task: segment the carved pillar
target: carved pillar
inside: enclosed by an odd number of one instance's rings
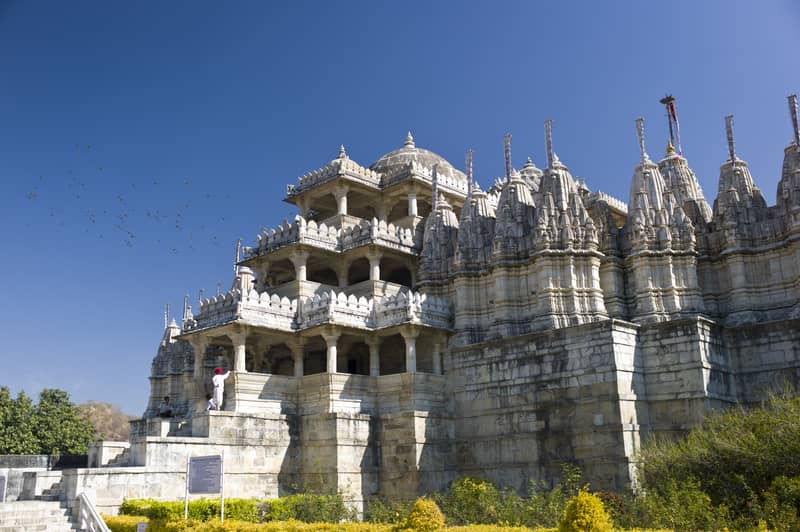
[[[348,206],[347,199],[348,187],[343,186],[337,188],[334,192],[334,194],[337,204],[338,215],[347,215]]]
[[[271,345],[263,339],[259,339],[255,345],[254,361],[253,364],[254,371],[259,372],[272,373],[271,361],[265,356]]]
[[[375,206],[377,220],[384,222],[387,222],[388,216],[388,208],[383,202]]]
[[[405,371],[411,373],[417,372],[416,363],[416,340],[419,335],[419,331],[410,327],[401,330],[401,334],[405,342],[406,352],[406,366]]]
[[[336,270],[338,285],[341,288],[346,288],[348,285],[348,276],[349,264],[345,262],[337,267]]]
[[[207,338],[202,336],[191,336],[188,340],[194,351],[194,375],[195,379],[201,378],[203,371],[204,355],[209,343]]]
[[[370,376],[380,376],[380,357],[379,353],[380,339],[376,337],[374,338],[368,338],[366,342],[369,348],[369,356],[370,354],[369,362]]]
[[[337,358],[338,354],[337,349],[337,343],[341,333],[338,331],[333,331],[331,330],[322,334],[327,346],[327,358],[326,371],[329,373],[335,373],[337,370]]]
[[[408,192],[408,215],[414,217],[418,216],[418,209],[416,193],[414,192]]]
[[[239,332],[237,333],[229,333],[228,335],[233,344],[234,356],[234,371],[239,372],[246,372],[246,339],[247,335],[246,332]]]
[[[442,375],[442,362],[441,357],[442,343],[438,339],[434,341],[433,346],[432,356],[433,358],[432,363],[433,369],[433,373],[437,375]]]
[[[295,251],[290,257],[290,259],[293,264],[295,268],[295,279],[298,281],[306,281],[307,261],[310,254],[306,251]]]
[[[305,218],[309,209],[309,200],[306,196],[300,196],[297,200],[296,204],[299,210],[302,217]]]
[[[380,260],[383,255],[379,252],[374,250],[367,253],[367,257],[369,261],[370,267],[370,281],[376,281],[380,280]]]
[[[304,374],[304,355],[305,339],[300,338],[299,338],[285,342],[291,351],[293,363],[293,373],[295,377],[302,377]]]

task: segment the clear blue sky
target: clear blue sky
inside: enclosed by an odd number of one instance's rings
[[[503,173],[502,137],[512,132],[514,166],[521,167],[527,155],[544,167],[542,122],[554,118],[554,146],[562,161],[593,190],[602,189],[627,201],[629,183],[638,155],[633,119],[646,118],[648,150],[655,159],[663,154],[667,128],[659,99],[669,92],[677,97],[684,151],[712,203],[720,164],[726,159],[723,115],[734,113],[738,154],[749,162],[758,185],[773,205],[783,152],[791,137],[786,95],[800,90],[800,4],[792,1],[466,2],[294,2],[0,1],[0,276],[4,284],[0,313],[2,384],[36,395],[43,386],[67,389],[75,401],[98,400],[116,403],[129,413],[141,414],[147,399],[149,367],[162,332],[162,307],[169,301],[178,319],[183,294],[230,284],[235,239],[251,242],[260,228],[276,225],[294,212],[281,201],[286,184],[332,159],[343,142],[352,158],[365,165],[400,145],[409,128],[420,146],[435,150],[462,169],[465,148],[474,147],[476,176],[484,186]]]

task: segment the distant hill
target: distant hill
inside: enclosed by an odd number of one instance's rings
[[[114,404],[94,401],[90,401],[77,406],[80,412],[95,428],[95,435],[97,439],[117,441],[124,441],[128,440],[130,431],[129,426],[129,421],[135,417],[125,414]]]

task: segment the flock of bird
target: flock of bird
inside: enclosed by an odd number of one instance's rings
[[[219,246],[234,239],[216,234],[226,221],[222,208],[232,195],[207,189],[206,184],[188,179],[117,179],[112,182],[108,179],[109,172],[102,166],[92,163],[92,144],[75,144],[76,169],[68,169],[65,176],[39,176],[28,183],[24,196],[28,203],[28,216],[39,217],[45,213],[50,225],[70,231],[81,231],[84,239],[92,237],[103,240],[105,245],[117,244],[129,248],[152,244],[172,254],[194,252],[197,246]],[[31,227],[30,219],[25,226]]]

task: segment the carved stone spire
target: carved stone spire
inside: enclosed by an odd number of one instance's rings
[[[728,139],[728,146],[729,158],[721,165],[717,196],[714,202],[713,215],[717,228],[725,226],[734,227],[739,227],[765,219],[767,215],[767,207],[765,199],[762,193],[755,184],[747,163],[736,155],[735,150],[733,132],[733,118],[731,114],[726,119],[726,135]]]
[[[793,131],[793,141],[784,151],[784,157],[780,181],[778,185],[777,198],[777,205],[779,209],[786,217],[788,223],[792,227],[800,226],[800,128],[798,124],[798,102],[797,95],[788,96],[790,115]]]
[[[695,227],[701,230],[711,221],[712,211],[704,195],[696,175],[689,166],[687,160],[673,149],[670,141],[665,157],[657,164],[664,181],[665,190],[671,194],[672,198],[677,205],[681,206]],[[643,139],[639,142],[643,145]]]

